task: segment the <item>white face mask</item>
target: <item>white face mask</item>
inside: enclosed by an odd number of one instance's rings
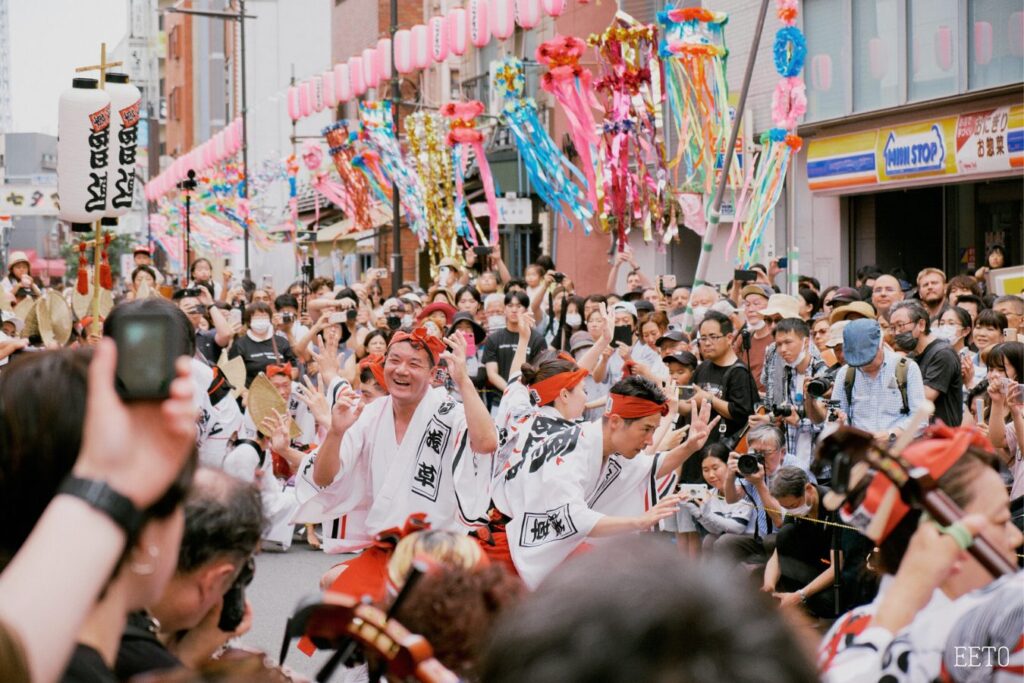
[[[957,328],[950,326],[938,326],[932,329],[932,335],[937,338],[944,340],[950,343],[955,343],[959,336]]]
[[[786,513],[790,515],[799,516],[803,516],[809,513],[811,509],[811,505],[806,502],[803,504],[795,508],[786,508]]]
[[[402,316],[401,323],[403,327],[411,327],[414,323],[415,320],[413,316],[409,314],[405,314],[407,315]]]
[[[250,321],[250,327],[251,331],[260,336],[267,334],[271,328],[271,322],[269,319],[261,318]]]
[[[570,327],[579,327],[582,323],[582,316],[578,314],[567,314],[565,320],[566,324]]]
[[[698,325],[701,320],[702,321],[708,310],[708,307],[702,306],[697,307],[693,308],[693,313],[694,323]]]
[[[785,363],[788,367],[795,368],[799,366],[806,359],[807,355],[807,347],[802,345],[800,353],[796,359],[791,363]]]
[[[763,318],[758,318],[755,320],[748,320],[747,325],[748,329],[752,331],[759,331],[765,327],[766,323]]]
[[[505,316],[501,315],[493,315],[487,317],[488,330],[496,330],[505,328],[506,324]]]

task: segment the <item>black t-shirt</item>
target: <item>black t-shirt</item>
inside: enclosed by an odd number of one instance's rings
[[[934,402],[935,408],[934,416],[950,426],[959,426],[963,418],[963,385],[959,357],[947,341],[937,339],[932,341],[916,359],[920,367],[924,385],[938,391],[939,395]]]
[[[88,646],[81,644],[77,644],[67,668],[61,679],[61,683],[117,683],[118,679],[105,663],[98,651]]]
[[[212,364],[215,365],[219,360],[222,347],[217,344],[215,338],[217,333],[212,330],[205,331],[197,330],[195,340],[197,351]]]
[[[519,333],[510,331],[506,328],[491,332],[487,337],[483,346],[482,361],[485,365],[490,362],[496,362],[498,366],[498,374],[507,381],[511,365],[519,340]],[[546,347],[543,335],[536,330],[532,330],[528,344],[527,362],[533,362],[536,358]]]
[[[258,374],[264,370],[268,365],[275,364],[290,363],[297,366],[297,359],[286,337],[278,332],[273,337],[264,341],[255,341],[246,334],[236,338],[229,352],[230,359],[241,355],[246,367],[246,386],[248,387]]]
[[[180,668],[182,664],[156,637],[156,622],[143,612],[135,612],[129,615],[125,630],[122,636],[115,665],[115,672],[118,679],[127,680],[134,676],[144,673]]]
[[[746,425],[749,417],[753,413],[754,405],[758,398],[757,388],[754,379],[749,370],[743,363],[738,361],[728,366],[720,366],[710,361],[703,361],[698,367],[693,376],[693,384],[700,386],[728,402],[731,419],[723,418],[721,423],[726,425],[725,438],[731,437]],[[716,428],[708,439],[708,443],[717,442],[721,437],[720,431]]]

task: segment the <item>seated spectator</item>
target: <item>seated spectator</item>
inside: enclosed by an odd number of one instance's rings
[[[728,474],[728,464],[729,451],[723,444],[717,443],[706,446],[702,451],[699,458],[690,458],[699,461],[703,479],[710,488],[702,495],[695,497],[686,492],[681,492],[682,506],[689,514],[703,538],[702,544],[705,551],[710,552],[718,538],[723,534],[728,533],[740,535],[744,534],[755,511],[750,501],[743,499],[733,503],[726,503],[723,492]]]
[[[865,561],[873,546],[869,540],[857,532],[834,526],[838,521],[837,514],[826,509],[822,501],[830,489],[810,483],[806,471],[796,467],[782,467],[771,484],[771,493],[787,512],[787,519],[778,534],[774,553],[766,566],[762,590],[779,600],[781,606],[802,606],[812,615],[823,618],[833,618],[853,607],[869,601],[873,596],[863,596],[861,575],[865,568]],[[835,588],[834,574],[837,562],[841,565],[839,588]],[[840,552],[837,558],[832,552],[837,546]]]
[[[485,683],[558,683],[660,681],[786,681],[790,683],[809,683],[819,679],[795,637],[777,611],[770,608],[766,600],[748,590],[746,581],[728,566],[679,562],[672,550],[650,538],[634,537],[613,543],[571,560],[499,620],[483,657],[480,679]]]

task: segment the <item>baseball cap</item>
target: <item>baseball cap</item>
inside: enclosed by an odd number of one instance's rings
[[[843,331],[850,321],[843,320],[832,324],[829,329],[828,336],[826,342],[827,347],[832,348],[843,345]]]
[[[881,344],[882,336],[880,327],[877,321],[870,319],[859,319],[857,320],[849,321],[843,330],[843,338],[844,356],[847,364],[853,367],[861,367],[871,362],[875,357]]]
[[[152,255],[152,248],[148,245],[138,244],[133,247],[132,254],[144,253],[148,255]]]
[[[870,303],[863,301],[854,301],[854,302],[835,308],[831,313],[829,317],[829,323],[835,323],[844,320],[852,320],[856,316],[860,316],[872,320],[876,318],[876,311]]]
[[[765,285],[754,284],[750,284],[743,287],[741,291],[740,298],[744,300],[746,296],[753,294],[764,297],[766,299],[770,299],[770,298],[774,292],[771,288]]]
[[[611,313],[615,313],[621,311],[627,312],[636,319],[638,316],[636,307],[633,303],[626,301],[619,301],[611,307]]]
[[[637,300],[634,304],[635,309],[639,312],[645,312],[652,313],[655,309],[654,304],[649,301],[640,299],[642,300]]]
[[[855,289],[848,287],[841,287],[835,291],[831,300],[833,307],[839,306],[862,300],[859,294]]]
[[[666,333],[657,339],[654,346],[661,346],[665,341],[676,342],[689,342],[689,338],[684,331],[676,329],[669,329]]]
[[[574,354],[580,351],[594,346],[594,341],[592,335],[586,331],[579,331],[570,336],[570,352]]]
[[[622,300],[627,302],[631,302],[636,301],[642,298],[644,291],[643,289],[634,289],[622,295]]]
[[[695,368],[699,363],[699,362],[694,354],[688,351],[680,351],[662,358],[662,363],[675,362],[682,365]]]

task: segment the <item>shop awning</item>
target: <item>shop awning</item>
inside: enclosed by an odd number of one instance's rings
[[[25,253],[30,262],[32,273],[37,276],[46,275],[52,278],[59,278],[64,276],[67,267],[64,259],[57,258],[49,259],[39,256],[35,250],[28,249]]]

